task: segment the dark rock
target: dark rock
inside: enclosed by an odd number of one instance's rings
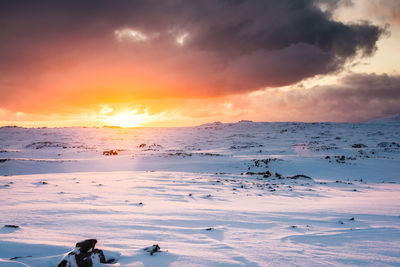
[[[67,254],[58,265],[58,267],[68,267],[72,266],[83,267],[92,267],[94,262],[104,263],[106,264],[115,262],[115,259],[106,259],[102,250],[96,249],[95,248],[97,241],[96,239],[89,239],[76,243],[75,249]]]
[[[363,148],[368,147],[366,145],[362,144],[354,144],[353,143],[352,148]]]
[[[155,253],[160,252],[161,252],[160,248],[158,244],[154,244],[154,245],[150,247],[144,248],[144,251],[149,252],[151,256]]]
[[[214,229],[215,228],[210,227],[205,229],[206,231],[210,231]]]
[[[266,171],[263,176],[265,178],[267,178],[271,176],[272,174],[271,175],[270,171]]]
[[[116,150],[105,150],[107,151],[103,151],[103,155],[108,156],[118,155],[118,151]]]
[[[337,163],[345,163],[346,157],[343,155],[339,156],[334,156],[334,158],[335,158]]]
[[[76,248],[79,248],[80,252],[88,252],[89,250],[93,250],[97,242],[97,240],[95,239],[89,239],[76,243]]]
[[[20,227],[16,225],[4,225],[5,228],[12,228],[16,229]]]
[[[146,147],[146,144],[142,143],[144,144],[140,144],[138,147],[138,148],[142,148]]]

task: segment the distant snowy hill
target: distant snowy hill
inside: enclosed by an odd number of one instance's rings
[[[367,122],[369,123],[385,123],[396,122],[400,122],[400,113],[399,113],[397,114],[396,114],[380,118],[375,119],[370,121]]]

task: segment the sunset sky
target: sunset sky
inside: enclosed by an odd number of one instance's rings
[[[216,121],[233,122],[244,119],[258,121],[332,121],[359,122],[400,112],[400,1],[396,0],[245,0],[195,1],[191,0],[139,1],[132,0],[64,1],[1,0],[0,6],[0,125],[15,125],[31,127],[48,126],[187,126]]]

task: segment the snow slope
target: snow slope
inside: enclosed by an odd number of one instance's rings
[[[319,266],[323,265],[400,266],[400,176],[400,124],[270,123],[257,123],[243,121],[235,124],[216,123],[186,128],[137,128],[133,129],[95,128],[80,128],[30,129],[7,127],[0,128],[0,225],[18,225],[18,228],[0,227],[0,266],[56,266],[66,252],[72,249],[75,243],[85,238],[96,238],[99,242],[97,247],[118,258],[117,266]],[[151,256],[142,249],[158,243],[163,251]]]
[[[400,122],[400,114],[395,114],[393,115],[388,116],[380,118],[379,118],[369,121],[371,123],[389,123],[396,122],[396,123]]]

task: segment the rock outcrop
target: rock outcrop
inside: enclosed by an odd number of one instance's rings
[[[96,249],[95,248],[97,241],[96,239],[89,239],[77,243],[74,249],[66,255],[58,265],[58,267],[92,267],[94,263],[114,263],[116,259],[106,259],[106,258],[102,250]]]

